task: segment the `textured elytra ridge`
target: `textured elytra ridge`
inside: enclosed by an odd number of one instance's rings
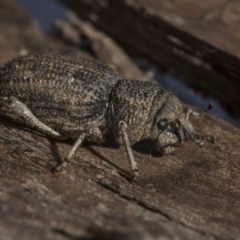
[[[41,53],[43,54],[32,55],[16,58],[4,65],[0,70],[0,114],[17,122],[25,124],[58,139],[71,138],[77,140],[65,161],[58,169],[62,169],[70,160],[79,146],[86,137],[98,142],[103,141],[105,131],[112,131],[117,142],[125,144],[131,167],[136,178],[138,177],[137,171],[137,165],[134,160],[130,145],[142,139],[147,138],[153,140],[157,149],[161,149],[166,154],[172,152],[177,148],[190,136],[196,143],[201,144],[188,120],[189,113],[184,115],[180,101],[168,91],[153,83],[134,80],[125,80],[114,70],[104,65],[80,58],[52,53]],[[192,111],[196,115],[203,115]]]
[[[0,71],[1,87],[0,92],[1,96],[15,96],[22,102],[42,121],[57,131],[61,131],[61,127],[64,125],[71,127],[76,127],[82,125],[87,125],[91,122],[97,124],[98,119],[103,117],[108,101],[109,93],[114,85],[121,77],[111,69],[100,64],[87,60],[52,54],[42,54],[40,55],[32,55],[15,59],[4,66]]]

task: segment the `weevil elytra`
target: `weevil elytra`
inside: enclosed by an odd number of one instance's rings
[[[212,140],[211,136],[200,136],[196,134],[188,118],[190,114],[201,116],[213,107],[210,104],[204,112],[200,113],[190,110],[185,114],[179,100],[170,92],[156,84],[135,80],[125,80],[114,70],[104,65],[85,59],[52,53],[43,53],[15,58],[0,68],[0,114],[16,122],[25,124],[56,139],[63,139],[70,138],[76,140],[66,159],[56,168],[61,171],[72,159],[76,150],[87,137],[97,142],[102,142],[106,131],[112,132],[117,142],[125,145],[132,172],[135,180],[139,178],[138,169],[131,150],[131,145],[142,139],[152,139],[155,143],[155,147],[162,150],[164,154],[169,154],[179,147],[183,142],[190,138],[200,146],[202,145],[201,139]]]

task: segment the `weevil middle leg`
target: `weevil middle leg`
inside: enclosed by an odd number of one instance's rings
[[[98,128],[92,128],[88,131],[89,130],[82,130],[82,129],[78,127],[72,128],[74,127],[69,128],[65,126],[65,127],[62,128],[62,131],[68,135],[76,135],[76,133],[78,133],[78,137],[70,151],[65,159],[56,167],[56,171],[62,171],[72,160],[75,153],[78,148],[83,142],[86,138],[91,137],[89,138],[93,137],[96,143],[97,142],[102,143],[103,139],[104,139],[101,130]]]
[[[63,161],[56,167],[56,171],[62,171],[71,161],[78,147],[81,145],[85,138],[85,134],[81,134],[74,144],[72,148],[68,154],[64,161]]]

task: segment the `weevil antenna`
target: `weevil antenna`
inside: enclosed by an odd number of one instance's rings
[[[188,109],[188,110],[186,114],[186,118],[185,119],[187,123],[190,115],[191,114],[195,116],[202,116],[209,112],[214,106],[212,103],[209,103],[205,110],[201,112],[197,112],[192,110],[193,109]]]
[[[193,132],[184,125],[180,119],[177,119],[177,120],[182,127],[183,129],[196,144],[201,147],[202,145],[203,147],[203,142],[199,140],[206,140],[210,142],[215,143],[216,142],[216,138],[213,136],[209,135],[205,135],[201,136]],[[202,116],[209,112],[213,107],[214,107],[212,103],[209,103],[205,110],[202,112],[197,112],[190,109],[188,111],[186,114],[185,122],[186,121],[187,123],[190,115],[191,114],[195,116]]]
[[[183,129],[196,144],[200,147],[204,146],[203,145],[203,142],[199,140],[199,135],[193,132],[192,132],[186,127],[184,125],[181,121],[182,120],[177,119],[178,123],[182,126]]]

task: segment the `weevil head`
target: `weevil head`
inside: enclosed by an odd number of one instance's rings
[[[162,151],[165,154],[171,153],[190,137],[199,145],[203,144],[198,140],[199,136],[194,131],[193,127],[188,120],[188,113],[187,117],[183,110],[181,103],[176,97],[165,89],[149,82],[144,82],[132,80],[120,80],[114,87],[111,93],[108,108],[106,120],[109,130],[113,132],[115,138],[119,143],[123,143],[122,128],[119,123],[124,123],[125,128],[130,144],[133,144],[142,139],[149,139],[155,141],[155,148]],[[197,115],[196,111],[193,115]]]
[[[186,115],[181,104],[179,100],[169,92],[166,92],[164,96],[160,95],[155,97],[153,103],[153,107],[152,116],[150,116],[151,128],[148,130],[151,137],[147,137],[155,141],[155,149],[162,152],[164,154],[168,154],[174,151],[185,141],[189,138],[190,134],[194,135],[195,132],[190,122],[186,119]]]

